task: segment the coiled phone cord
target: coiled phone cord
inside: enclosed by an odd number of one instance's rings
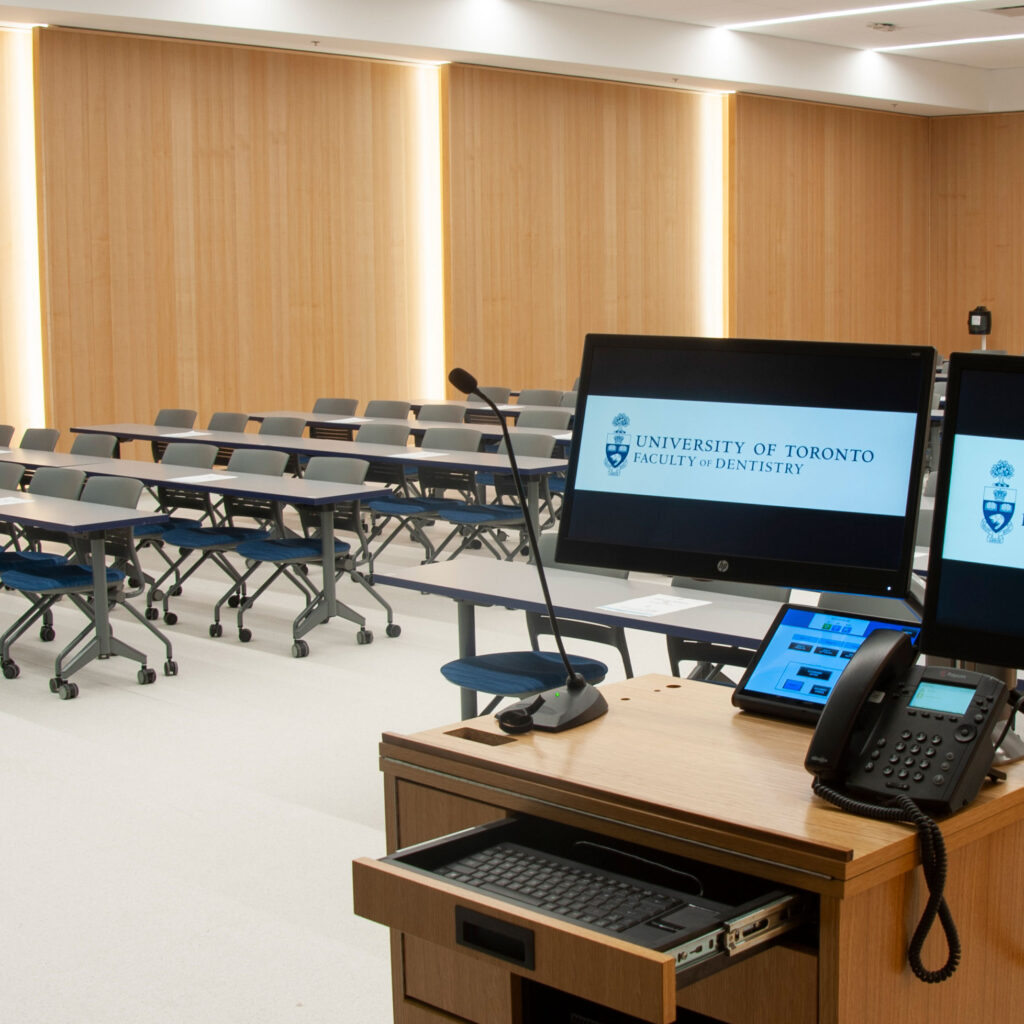
[[[909,944],[907,955],[911,969],[920,980],[929,983],[937,983],[949,979],[958,967],[961,956],[961,944],[955,924],[943,894],[947,869],[947,858],[943,836],[936,822],[923,813],[909,797],[901,794],[895,795],[891,806],[879,806],[854,799],[843,793],[833,789],[815,778],[811,785],[815,793],[844,811],[884,821],[905,822],[913,825],[918,829],[923,871],[929,894],[927,903]],[[925,940],[935,921],[937,916],[945,936],[948,953],[946,963],[937,970],[928,970],[921,961],[921,953]]]

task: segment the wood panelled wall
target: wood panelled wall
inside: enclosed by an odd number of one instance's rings
[[[993,313],[993,330],[988,346],[1024,355],[1024,128],[1024,113],[938,118],[930,122],[932,147],[931,231],[932,285],[929,307],[932,343],[945,352],[978,348],[981,339],[967,335],[967,312],[978,305],[987,306]]]
[[[734,336],[838,341],[924,343],[929,342],[929,122],[925,118],[743,95],[735,99],[731,178],[730,239],[730,334]]]
[[[37,30],[37,114],[44,287],[44,315],[49,419],[64,430],[75,422],[150,421],[160,406],[197,408],[202,420],[217,409],[308,408],[319,395],[350,395],[364,400],[419,391],[418,215],[411,157],[416,133],[416,72],[407,66],[336,57],[67,30]]]
[[[577,374],[584,335],[589,331],[692,333],[699,330],[698,301],[702,270],[699,257],[699,97],[676,91],[469,66],[451,66],[444,79],[447,258],[447,364],[466,366],[484,383],[568,388]]]

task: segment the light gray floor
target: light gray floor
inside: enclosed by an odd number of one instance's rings
[[[209,638],[210,608],[224,585],[210,568],[176,600],[179,624],[169,629],[181,674],[137,686],[134,665],[118,658],[81,671],[79,699],[62,702],[47,689],[57,647],[81,627],[81,615],[69,606],[56,609],[57,643],[44,645],[33,632],[15,648],[21,678],[0,681],[0,1015],[20,1024],[340,1024],[383,1024],[391,1019],[388,932],[351,912],[350,861],[385,853],[377,746],[381,731],[410,732],[456,719],[459,695],[436,670],[456,654],[455,609],[448,599],[388,589],[403,636],[386,639],[382,612],[351,583],[342,584],[339,597],[366,613],[377,638],[368,647],[355,644],[356,627],[339,619],[312,632],[306,660],[290,656],[290,623],[300,604],[298,592],[282,581],[247,618],[254,640],[242,645],[229,618],[222,639]],[[527,647],[523,614],[487,608],[477,614],[480,651]],[[633,631],[629,640],[636,673],[668,670],[662,638]],[[158,646],[121,612],[114,617],[116,635],[145,648],[158,672],[165,658]],[[623,672],[613,649],[572,642],[572,649],[605,658],[616,680]],[[417,564],[420,550],[398,544],[389,550],[389,564]],[[8,621],[24,607],[23,598],[0,592],[0,621]]]

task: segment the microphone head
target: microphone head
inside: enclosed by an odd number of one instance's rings
[[[448,378],[449,382],[461,392],[468,395],[477,390],[478,384],[477,379],[467,371],[461,368],[456,367],[449,373]]]

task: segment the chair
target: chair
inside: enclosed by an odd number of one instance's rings
[[[60,431],[53,428],[27,428],[23,433],[18,447],[32,450],[53,452],[59,439]]]
[[[248,418],[247,414],[239,412],[218,411],[211,414],[207,426],[207,430],[239,433],[244,432],[247,426]],[[213,465],[226,466],[234,449],[218,447]]]
[[[562,392],[562,396],[559,403],[560,407],[568,408],[575,410],[578,392],[574,390]]]
[[[24,469],[21,464],[10,462],[0,462],[0,490],[15,491],[20,485]],[[18,549],[18,533],[16,524],[0,521],[0,534],[6,535],[9,539],[1,546],[3,551],[9,548]]]
[[[308,566],[322,564],[321,514],[316,507],[299,505],[298,510],[302,531],[302,536],[276,537],[244,542],[237,547],[237,554],[252,563],[241,579],[242,585],[264,564],[274,566],[273,571],[256,591],[239,603],[237,617],[239,641],[248,642],[253,635],[244,625],[244,615],[279,576],[285,576],[307,599],[307,605],[293,621],[293,657],[305,657],[309,652],[309,645],[302,637],[325,619],[324,595],[308,578]],[[375,590],[366,576],[355,567],[368,558],[359,500],[335,504],[333,515],[334,529],[356,534],[359,552],[356,556],[349,541],[334,539],[334,570],[337,578],[346,575],[359,585],[385,609],[387,618],[386,635],[392,637],[400,636],[401,628],[394,624],[392,608]],[[364,480],[370,463],[360,459],[315,456],[309,459],[304,479],[342,483],[361,484]],[[366,617],[338,601],[335,609],[338,615],[358,625],[357,643],[371,643],[374,635],[366,627]]]
[[[525,389],[520,392],[517,400],[518,404],[523,406],[530,405],[549,406],[556,407],[560,405],[563,393],[561,390],[545,389]]]
[[[460,405],[428,404],[421,406],[416,416],[417,421],[459,423],[463,422],[465,411],[464,407]]]
[[[464,414],[465,423],[480,422],[492,423],[496,420],[494,414],[478,395],[468,395],[467,400],[467,407]],[[480,386],[478,390],[489,398],[497,405],[507,404],[510,398],[511,388],[499,386]]]
[[[697,663],[687,678],[727,686],[736,686],[721,670],[726,666],[745,668],[751,661],[756,648],[746,648],[667,635],[666,641],[669,660],[673,676],[680,676],[680,661],[692,660]],[[716,580],[700,580],[684,577],[677,577],[672,580],[672,586],[736,596],[747,597],[784,603],[790,599],[790,588],[768,585],[735,583]]]
[[[0,446],[9,447],[11,443],[15,429],[13,425],[7,424],[0,424]]]
[[[260,425],[257,434],[262,435],[268,435],[298,438],[302,436],[306,428],[306,419],[299,417],[271,416],[265,418]],[[285,474],[296,476],[301,474],[300,456],[296,453],[289,453],[286,461]]]
[[[178,557],[151,590],[147,602],[147,618],[154,618],[150,609],[161,584],[175,574],[180,574],[178,588],[207,561],[213,562],[232,582],[234,598],[227,598],[232,607],[245,597],[241,588],[241,576],[227,556],[245,541],[283,533],[277,503],[271,500],[226,493],[223,500],[224,521],[204,526],[200,525],[177,527],[164,533],[163,542],[179,549]],[[287,453],[266,449],[239,449],[233,453],[227,468],[229,472],[275,476],[282,476],[288,459]],[[170,591],[162,595],[163,621],[170,626],[177,622],[177,615],[169,609]],[[219,600],[214,610],[214,621],[209,630],[212,637],[223,635],[219,620]],[[256,526],[241,526],[235,521],[242,518],[253,520]],[[193,554],[199,555],[185,571],[180,571]]]
[[[89,455],[104,458],[113,458],[118,447],[118,439],[115,435],[103,434],[79,434],[74,438],[69,452],[76,455]]]
[[[163,559],[175,581],[170,588],[171,597],[181,594],[181,575],[175,568],[176,562],[169,557],[164,549],[164,537],[172,529],[212,524],[217,518],[211,494],[166,483],[155,485],[153,495],[160,510],[167,513],[170,517],[166,522],[139,528],[135,536],[138,549],[151,548]],[[174,442],[166,445],[161,464],[209,471],[213,466],[219,450],[214,445],[192,442]],[[170,576],[166,573],[158,580],[145,576],[149,586],[145,614],[148,619],[156,619],[158,614],[152,603],[163,598],[160,587]],[[176,515],[183,510],[199,511],[199,516],[194,518]]]
[[[551,408],[525,409],[519,416],[516,422],[517,427],[543,428],[563,431],[567,429],[574,413],[569,409],[553,407]]]
[[[618,650],[622,660],[626,677],[631,679],[633,671],[624,628],[558,617],[558,626],[562,636],[613,646]],[[563,569],[576,572],[602,575],[622,579],[627,578],[628,574],[625,570],[617,570],[558,562],[555,557],[556,537],[554,533],[546,533],[537,538],[541,562],[545,567]],[[532,650],[539,650],[539,636],[544,635],[553,635],[551,620],[546,614],[529,611],[525,613]]]
[[[378,400],[369,400],[362,415],[368,418],[383,418],[404,419],[408,417],[411,407],[409,402],[393,400]]]
[[[526,517],[529,511],[520,505],[511,474],[476,474],[477,493],[482,495],[488,483],[495,487],[495,501],[487,504],[483,499],[465,502],[438,511],[437,519],[456,527],[434,550],[434,560],[442,552],[453,538],[461,536],[461,542],[449,556],[449,561],[469,547],[483,546],[499,559],[512,560],[520,550],[526,550]],[[514,452],[519,456],[551,457],[555,442],[553,435],[533,434],[513,434],[512,439]],[[547,490],[542,487],[541,502],[549,511],[549,518],[554,519]],[[505,542],[509,531],[516,531],[516,541],[511,546]],[[504,438],[499,446],[499,454],[506,451]]]
[[[397,525],[373,553],[374,559],[404,530],[408,530],[415,541],[423,546],[425,554],[424,561],[433,561],[436,553],[432,542],[423,529],[433,523],[441,510],[458,507],[475,499],[475,474],[471,471],[434,464],[425,459],[418,468],[419,494],[410,495],[407,487],[406,497],[397,496],[370,501],[367,505],[375,517],[371,541],[379,537],[390,520],[397,520]],[[479,451],[482,443],[481,431],[462,426],[429,427],[423,434],[423,450]],[[457,491],[457,498],[446,495],[449,490]]]
[[[462,702],[462,719],[475,717],[475,693],[489,693],[493,698],[480,714],[490,714],[504,698],[520,699],[566,684],[565,667],[559,654],[532,650],[478,655],[457,659],[442,666],[441,671],[444,678],[465,691]],[[572,654],[568,655],[570,666],[590,684],[602,682],[607,674],[607,666],[598,660]]]
[[[96,627],[93,570],[90,564],[91,547],[76,538],[76,562],[0,571],[0,582],[25,594],[33,605],[4,633],[0,647],[0,663],[6,678],[16,677],[21,670],[10,656],[10,647],[35,622],[49,615],[54,604],[65,596],[87,616],[87,625],[57,655],[49,689],[64,700],[78,696],[78,687],[69,677],[98,656],[96,641],[85,642]],[[126,599],[131,595],[124,585],[129,576],[142,577],[130,528],[107,531],[103,547],[114,563],[105,569],[108,607],[121,605],[165,645],[166,657],[163,670],[167,676],[177,673],[170,642],[143,617]],[[128,508],[135,508],[143,488],[142,481],[129,478],[96,476],[85,481],[79,500]],[[140,662],[137,681],[145,685],[156,681],[156,671],[148,667],[145,654],[111,636],[111,653]]]
[[[315,400],[312,412],[319,415],[330,415],[342,418],[355,416],[359,400],[350,398],[342,398],[322,397]],[[337,424],[309,423],[309,436],[312,438],[353,441],[354,427]]]
[[[159,410],[154,420],[154,425],[176,427],[186,430],[193,428],[197,415],[196,410],[186,409],[172,409],[167,408]],[[167,442],[163,441],[151,441],[151,448],[153,461],[160,461],[162,454]]]

